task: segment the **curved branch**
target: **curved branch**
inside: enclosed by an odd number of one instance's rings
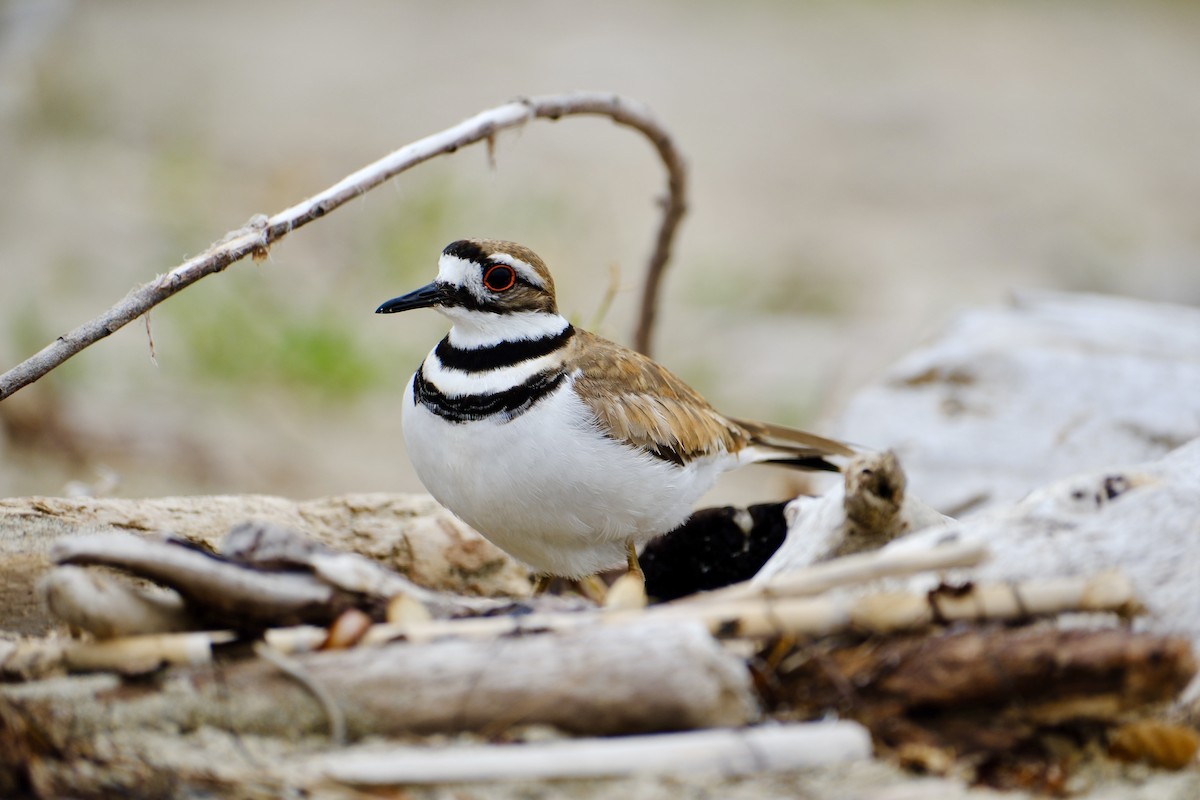
[[[522,99],[479,113],[457,125],[407,145],[352,174],[327,189],[269,218],[260,216],[195,257],[159,277],[136,288],[103,314],[63,335],[32,356],[0,376],[0,400],[34,382],[76,354],[148,312],[151,308],[207,275],[218,272],[249,255],[262,257],[270,246],[290,232],[329,213],[354,198],[422,162],[484,140],[491,145],[498,131],[521,126],[532,119],[556,119],[574,115],[600,115],[643,133],[653,144],[668,171],[668,194],[663,203],[663,216],[646,275],[634,345],[648,353],[662,274],[668,260],[675,231],[685,211],[686,176],[684,162],[670,135],[643,104],[612,94],[579,92]]]

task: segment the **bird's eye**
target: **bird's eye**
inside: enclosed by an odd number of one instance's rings
[[[500,264],[498,265],[493,265],[487,269],[483,276],[483,283],[490,290],[496,292],[502,292],[511,288],[515,284],[516,276],[515,271],[509,266]]]

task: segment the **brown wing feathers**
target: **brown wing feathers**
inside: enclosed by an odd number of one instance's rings
[[[853,450],[839,442],[782,426],[729,419],[720,414],[684,382],[664,368],[640,354],[579,329],[571,343],[565,366],[570,373],[577,367],[582,371],[575,383],[576,390],[611,437],[631,443],[662,458],[681,464],[692,458],[716,452],[736,453],[751,444],[764,451],[764,460],[807,469],[837,470],[836,466],[824,460],[827,455],[853,455]]]
[[[710,407],[703,398],[669,371],[642,355],[584,331],[579,331],[571,344],[573,351],[567,358],[567,370],[582,369],[575,384],[576,390],[604,428],[616,439],[627,441],[660,457],[678,463],[713,452],[738,452],[748,441],[748,436]]]

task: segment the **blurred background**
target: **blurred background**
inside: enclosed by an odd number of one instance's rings
[[[820,429],[852,392],[966,306],[1000,303],[1014,289],[1058,287],[1200,304],[1200,5],[1181,2],[832,2],[620,0],[603,4],[538,2],[205,2],[7,0],[0,9],[0,371],[260,213],[276,213],[397,147],[518,96],[584,89],[618,92],[647,103],[675,136],[691,164],[690,207],[665,284],[654,354],[730,414]],[[664,171],[644,139],[599,119],[575,118],[501,135],[493,170],[482,146],[419,167],[275,245],[266,262],[243,262],[192,287],[152,312],[153,362],[144,324],[134,323],[0,404],[0,495],[96,492],[123,495],[271,492],[299,498],[340,492],[420,489],[403,453],[398,402],[407,377],[448,326],[435,312],[379,317],[375,305],[432,279],[441,246],[468,235],[510,238],[535,248],[553,268],[565,314],[619,341],[629,342],[637,289],[657,224]],[[779,499],[787,474],[767,470],[730,477],[709,500]],[[611,309],[597,320],[614,268],[621,288]]]

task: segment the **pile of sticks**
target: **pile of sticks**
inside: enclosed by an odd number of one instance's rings
[[[154,732],[207,730],[288,741],[315,736],[328,756],[308,779],[363,783],[402,783],[470,774],[495,777],[493,762],[474,750],[441,754],[441,773],[408,749],[385,756],[341,758],[342,746],[370,737],[469,733],[493,738],[532,725],[548,725],[579,738],[744,727],[772,718],[799,721],[834,713],[863,723],[872,736],[850,723],[798,724],[726,735],[652,739],[660,769],[682,768],[696,760],[733,772],[747,769],[746,749],[793,754],[770,762],[776,770],[867,756],[871,746],[909,758],[916,748],[956,755],[1014,751],[1047,727],[1083,720],[1104,726],[1175,697],[1196,670],[1186,641],[1134,633],[1123,627],[1068,631],[1026,624],[1067,612],[1087,612],[1125,621],[1140,610],[1131,586],[1119,573],[1011,585],[944,584],[930,593],[883,587],[880,582],[918,573],[963,570],[987,557],[982,544],[951,543],[924,551],[885,550],[852,555],[777,576],[643,609],[605,610],[558,598],[510,600],[430,592],[360,556],[326,550],[283,528],[250,525],[236,528],[216,555],[173,541],[114,534],[67,538],[52,553],[59,566],[41,583],[48,605],[81,636],[8,642],[0,653],[0,671],[25,682],[0,688],[0,761],[43,795],[73,791],[81,760],[96,769],[98,748],[114,755],[105,768],[150,770],[181,770]],[[610,743],[585,739],[503,761],[502,774],[612,774],[642,763],[600,757]],[[111,568],[173,589],[131,584]]]

